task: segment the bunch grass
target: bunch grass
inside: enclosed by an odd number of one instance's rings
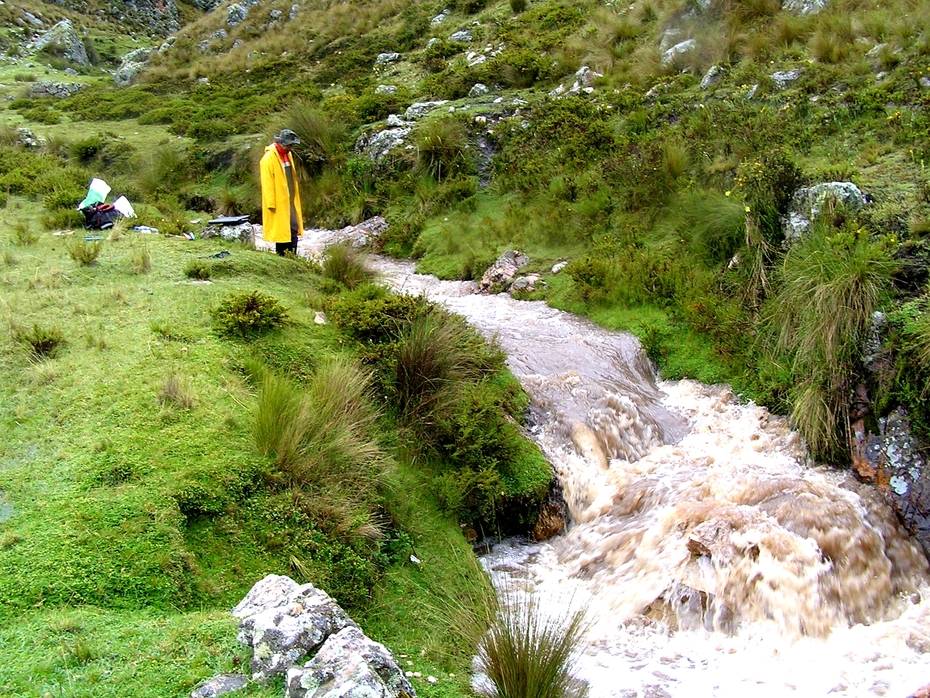
[[[525,598],[496,605],[496,612],[478,646],[479,665],[493,686],[492,695],[496,698],[583,698],[589,694],[587,684],[574,678],[572,673],[586,629],[585,611],[568,612],[564,615],[553,614],[540,605],[534,596],[528,594]]]

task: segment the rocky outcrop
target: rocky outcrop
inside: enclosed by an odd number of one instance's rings
[[[84,83],[43,82],[34,83],[30,85],[29,92],[31,97],[36,98],[51,97],[63,99],[72,96],[88,86]]]
[[[125,55],[122,59],[120,65],[114,73],[114,82],[117,87],[123,87],[131,85],[139,74],[147,67],[148,61],[152,51],[144,48],[139,48]]]
[[[272,677],[286,674],[286,698],[415,698],[415,691],[390,651],[383,645],[368,638],[359,627],[329,595],[310,584],[299,585],[287,576],[269,575],[255,585],[231,613],[240,620],[238,641],[252,648],[252,680],[264,682]],[[209,698],[244,688],[249,680],[239,674],[224,674],[205,682],[191,694],[191,698]]]
[[[175,0],[125,0],[122,4],[127,14],[131,17],[133,21],[146,27],[152,33],[166,36],[178,32],[180,28],[178,9]]]
[[[317,650],[329,636],[355,623],[345,613],[324,591],[317,589],[311,584],[299,585],[288,577],[270,575],[257,584],[232,611],[234,616],[241,619],[237,641],[254,649],[251,665],[254,680],[263,681],[273,676],[287,673],[289,668],[303,661]]]
[[[687,39],[676,44],[664,51],[661,58],[661,62],[663,66],[668,66],[675,62],[676,59],[693,51],[696,47],[696,41],[693,39]]]
[[[440,101],[421,102],[415,103],[410,105],[405,112],[404,118],[408,121],[413,121],[418,120],[437,107],[447,104],[445,100],[438,100]]]
[[[793,196],[788,215],[783,221],[786,237],[789,241],[799,239],[809,228],[812,223],[828,205],[837,204],[853,210],[861,208],[866,202],[865,196],[857,186],[850,182],[829,182],[799,189]]]
[[[826,8],[828,4],[827,0],[783,0],[782,5],[782,9],[793,14],[806,15],[816,14]]]
[[[361,698],[399,698],[415,696],[414,690],[389,650],[383,645],[368,638],[358,627],[350,626],[330,636],[313,658],[302,666],[289,669],[287,673],[286,690],[287,698],[322,698],[326,696],[357,696]]]
[[[396,126],[378,131],[363,133],[354,144],[355,151],[378,163],[393,150],[403,145],[406,137],[411,133],[411,127],[406,125],[396,125]],[[404,123],[398,119],[394,124]]]
[[[192,698],[214,698],[244,689],[248,684],[248,678],[241,674],[221,674],[207,681],[202,684],[190,694]]]
[[[516,250],[510,250],[501,255],[495,263],[485,271],[479,284],[479,290],[483,293],[492,293],[504,291],[510,288],[518,270],[530,261],[528,256]]]
[[[206,12],[210,12],[218,7],[223,4],[223,0],[192,0],[192,4],[196,7],[202,11]]]
[[[91,66],[84,44],[71,21],[66,19],[59,22],[37,39],[33,47],[38,51],[47,50],[58,54],[67,61],[85,66]]]
[[[179,14],[175,0],[124,0],[103,5],[108,9],[97,12],[99,19],[117,24],[126,34],[140,31],[148,34],[166,36],[180,31]],[[52,4],[83,14],[88,13],[88,3],[81,0],[44,0]]]
[[[920,543],[926,555],[930,558],[930,465],[923,456],[912,433],[906,412],[899,408],[888,416],[877,420],[877,433],[872,433],[866,429],[865,414],[860,412],[853,424],[852,449],[854,467],[862,478],[875,484],[908,530]]]

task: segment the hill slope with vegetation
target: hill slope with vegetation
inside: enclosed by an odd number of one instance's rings
[[[58,4],[0,7],[0,189],[4,202],[4,445],[0,503],[17,514],[3,522],[1,603],[16,624],[3,630],[0,646],[47,626],[37,643],[56,650],[42,674],[50,684],[93,675],[117,611],[71,610],[76,603],[126,610],[121,623],[147,629],[138,652],[165,649],[203,607],[204,647],[188,655],[211,669],[233,663],[235,650],[214,650],[210,626],[256,576],[282,567],[329,590],[365,615],[398,649],[447,646],[404,617],[414,588],[429,608],[451,577],[426,581],[406,561],[410,545],[436,553],[432,565],[453,576],[468,552],[458,527],[521,530],[546,492],[539,456],[512,429],[525,401],[500,361],[442,314],[296,260],[281,260],[238,249],[226,263],[202,259],[219,250],[171,236],[193,231],[191,219],[215,214],[258,214],[257,157],[278,128],[297,132],[307,226],[339,226],[384,213],[391,226],[381,240],[381,252],[417,258],[420,270],[447,278],[478,278],[502,251],[518,248],[547,286],[525,294],[635,333],[666,376],[730,383],[744,396],[790,415],[818,458],[848,463],[851,422],[869,425],[903,407],[918,435],[930,435],[930,8],[919,0],[814,3],[637,1],[631,4],[556,0],[229,4],[211,10],[178,4],[178,23],[184,26],[168,39],[154,30],[148,38]],[[102,177],[162,234],[147,245],[105,240],[98,263],[82,267],[81,257],[95,253],[52,233],[81,226],[76,210],[91,177]],[[318,431],[304,400],[327,401],[336,384],[358,386],[366,375],[386,410],[355,412],[360,427],[336,445],[303,440]],[[253,302],[281,299],[293,323],[239,338],[215,330],[220,301],[257,290]],[[402,348],[448,343],[436,367],[452,385],[454,400],[402,386]],[[826,182],[852,182],[866,196],[856,204],[828,200],[797,240],[786,233],[797,190]],[[360,490],[326,508],[308,451],[338,450],[336,479],[364,464]],[[77,66],[53,46],[36,51],[33,39],[62,18],[75,25],[89,61]],[[26,692],[36,646],[23,646],[5,684]],[[113,72],[132,49],[143,67],[129,86],[115,88]],[[455,443],[463,423],[503,436],[474,444]],[[80,83],[65,99],[32,89],[42,82]],[[521,506],[509,519],[492,496],[500,483]],[[164,679],[165,694],[188,690],[194,668]],[[881,310],[882,336],[868,369],[861,361]],[[64,347],[56,358],[28,359],[45,340]],[[275,435],[276,409],[305,434]],[[335,322],[315,326],[311,314],[325,308]],[[408,418],[414,409],[437,415],[425,425]]]

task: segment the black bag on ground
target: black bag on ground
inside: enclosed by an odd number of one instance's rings
[[[112,228],[116,221],[123,216],[112,204],[99,203],[80,209],[84,217],[84,229],[104,230]]]

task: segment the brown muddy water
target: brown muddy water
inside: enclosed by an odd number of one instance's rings
[[[531,595],[555,617],[583,608],[591,624],[580,650],[576,676],[589,684],[592,698],[836,696],[907,696],[930,681],[930,590],[926,560],[875,493],[848,475],[810,462],[798,437],[783,419],[737,399],[727,387],[657,380],[635,337],[603,329],[538,302],[515,301],[506,295],[478,295],[472,282],[446,282],[414,273],[413,264],[373,257],[373,265],[394,290],[426,296],[468,319],[486,337],[495,338],[508,355],[508,364],[532,398],[532,435],[553,465],[571,514],[567,532],[542,544],[509,540],[481,559],[502,597],[518,604]],[[301,253],[309,254],[331,240],[308,230]]]

